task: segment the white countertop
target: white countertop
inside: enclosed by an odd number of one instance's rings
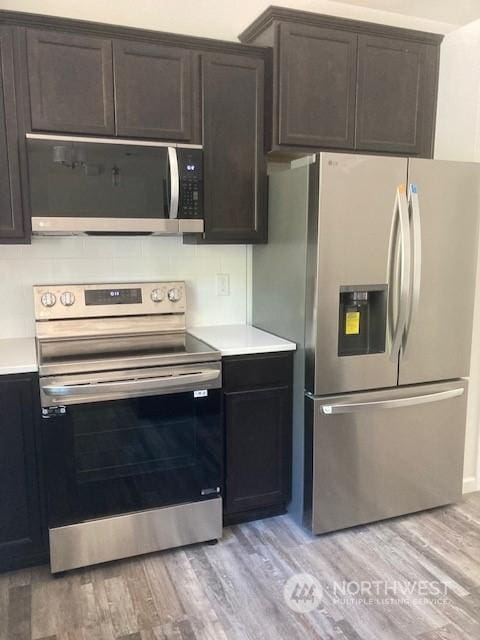
[[[214,348],[220,351],[223,356],[266,353],[271,352],[291,351],[297,349],[294,343],[248,325],[211,325],[213,326],[193,327],[188,328],[189,333],[207,343]],[[35,342],[35,338],[24,338],[0,339],[0,375],[27,373],[38,371]]]
[[[221,352],[222,356],[266,353],[271,352],[292,351],[296,349],[296,343],[278,337],[272,334],[248,325],[211,325],[213,326],[191,327],[187,328],[189,333]]]
[[[38,370],[35,343],[35,338],[13,338],[11,339],[0,339],[0,375],[34,372]]]

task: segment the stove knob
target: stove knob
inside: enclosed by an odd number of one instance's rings
[[[164,293],[161,289],[157,288],[152,290],[151,295],[151,300],[156,303],[162,302],[164,298]]]
[[[61,294],[60,298],[61,304],[68,307],[73,305],[75,301],[75,297],[73,293],[69,291],[66,291]]]
[[[53,307],[56,303],[56,296],[51,292],[46,291],[41,297],[41,302],[44,307]]]
[[[168,299],[172,302],[177,302],[181,299],[182,295],[182,293],[180,289],[175,287],[175,288],[170,289],[168,292]]]

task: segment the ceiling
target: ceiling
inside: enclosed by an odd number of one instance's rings
[[[336,0],[337,2],[406,15],[447,23],[460,26],[468,23],[480,18],[480,0]]]

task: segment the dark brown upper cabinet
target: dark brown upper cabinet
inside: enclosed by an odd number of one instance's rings
[[[24,239],[25,231],[21,197],[19,158],[18,127],[16,108],[16,98],[13,53],[13,36],[11,27],[0,26],[0,242],[18,242]]]
[[[113,83],[112,62],[112,45],[111,40],[74,33],[64,33],[51,30],[34,30],[28,29],[27,36],[28,75],[30,98],[31,125],[33,130],[93,134],[114,135]]]
[[[279,111],[278,144],[297,145],[311,147],[329,147],[353,149],[355,134],[355,93],[357,36],[352,33],[297,24],[285,24],[280,24],[279,37]]]
[[[242,42],[272,47],[272,55],[267,88],[267,151],[289,156],[302,155],[313,150],[332,149],[433,157],[439,54],[441,35],[391,27],[278,7],[269,7],[239,37]]]
[[[406,154],[432,156],[433,152],[434,120],[436,93],[436,71],[438,51],[436,46],[394,38],[366,35],[360,35],[358,41],[358,69],[357,90],[356,145],[357,150],[397,152]]]
[[[194,97],[193,52],[184,48],[124,41],[114,41],[115,104],[116,108],[116,130],[118,135],[182,141],[193,141],[193,101]]]
[[[267,185],[263,130],[264,108],[264,59],[243,55],[212,54],[204,54],[202,61],[203,97],[203,115],[205,240],[209,242],[254,243],[267,242]]]

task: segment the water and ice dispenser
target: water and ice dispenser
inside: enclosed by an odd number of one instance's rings
[[[340,286],[339,306],[338,356],[364,355],[385,352],[386,335],[388,285]]]

